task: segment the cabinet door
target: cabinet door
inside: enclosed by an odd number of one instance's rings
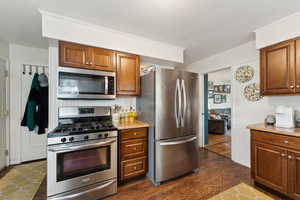
[[[279,191],[286,192],[287,190],[287,150],[276,146],[260,143],[254,141],[253,143],[252,152],[253,156],[252,165],[254,179],[258,182]]]
[[[296,71],[295,73],[296,75],[295,77],[296,81],[296,93],[300,93],[300,39],[297,39],[296,42],[296,69],[295,67]]]
[[[289,152],[288,155],[288,177],[289,192],[293,197],[295,199],[300,199],[300,153],[299,151],[297,152]]]
[[[98,48],[93,48],[92,60],[93,64],[93,68],[97,70],[110,71],[115,71],[115,52],[110,50]]]
[[[91,69],[91,63],[92,65],[91,56],[91,48],[87,46],[61,41],[59,43],[59,65],[61,66],[74,67]]]
[[[295,92],[295,41],[287,41],[261,50],[261,68],[260,66],[261,74],[261,89],[262,95],[271,95],[286,94],[290,94]]]
[[[140,67],[139,56],[134,55],[130,54],[121,53],[117,53],[116,55],[117,59],[117,94],[120,95],[134,95],[136,96],[140,94]]]

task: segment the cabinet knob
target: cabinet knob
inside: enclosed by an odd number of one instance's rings
[[[133,133],[135,137],[137,134],[135,131],[134,133]]]
[[[134,169],[135,170],[138,168],[135,166]]]
[[[289,154],[288,159],[292,159],[292,156],[290,155]]]
[[[290,142],[287,140],[285,140],[284,143],[287,144]]]
[[[291,84],[290,88],[294,88],[293,84],[292,86]]]
[[[92,62],[89,62],[89,65],[92,65]]]
[[[281,156],[284,157],[287,155],[283,153],[282,152]]]
[[[296,88],[300,88],[300,85],[296,85]]]
[[[84,63],[87,65],[90,63],[88,62]]]

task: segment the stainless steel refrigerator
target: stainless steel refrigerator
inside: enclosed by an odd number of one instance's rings
[[[165,69],[156,69],[141,77],[141,95],[137,100],[137,110],[139,113],[139,119],[150,123],[149,132],[149,140],[148,151],[149,155],[148,166],[148,176],[155,185],[160,185],[160,183],[183,175],[192,171],[196,171],[199,167],[198,142],[199,104],[199,89],[198,74],[194,73]]]

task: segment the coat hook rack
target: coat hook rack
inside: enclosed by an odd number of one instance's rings
[[[27,65],[23,64],[23,74],[27,73],[26,72],[26,66]]]

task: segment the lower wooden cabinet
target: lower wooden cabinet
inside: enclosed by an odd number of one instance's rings
[[[119,165],[118,169],[119,173],[119,182],[123,182],[130,179],[140,176],[145,175],[147,171],[148,151],[148,128],[138,128],[134,129],[120,130],[119,133]]]
[[[284,194],[294,199],[300,200],[300,138],[289,136],[284,136],[266,132],[251,130],[251,166],[252,178],[257,182],[271,188]]]

